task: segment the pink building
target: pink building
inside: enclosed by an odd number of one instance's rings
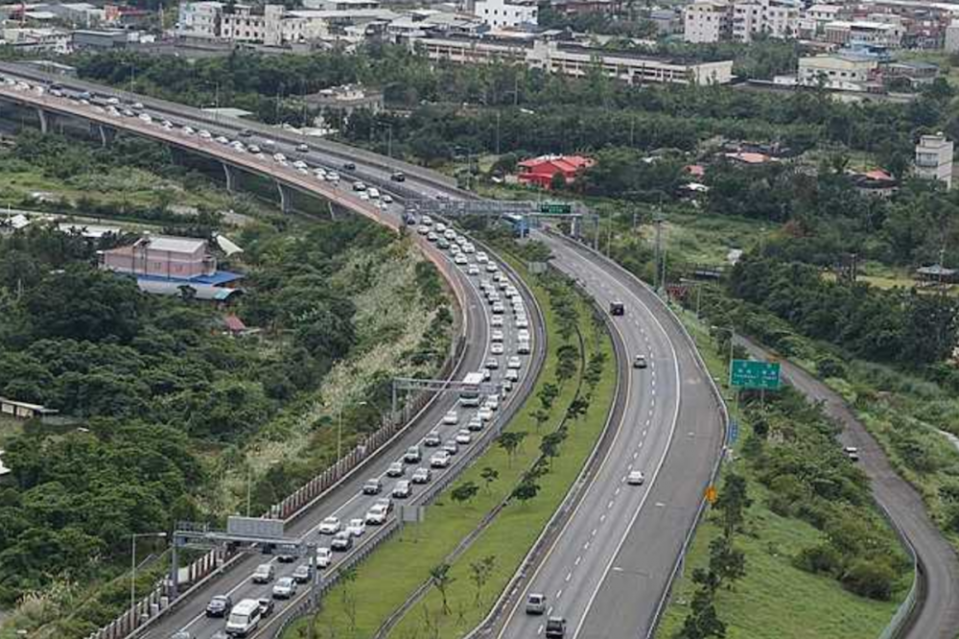
[[[191,280],[215,275],[217,271],[216,258],[209,254],[206,240],[193,238],[164,236],[144,236],[132,245],[99,252],[99,264],[101,269],[142,277],[182,280]]]

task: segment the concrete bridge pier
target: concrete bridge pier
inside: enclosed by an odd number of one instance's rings
[[[37,107],[36,109],[38,116],[40,125],[41,133],[45,134],[49,133],[54,123],[54,117],[53,113],[47,112],[41,107]]]
[[[111,145],[116,135],[116,129],[100,124],[91,124],[91,128],[95,128],[100,138],[102,147],[106,147]]]
[[[280,201],[281,211],[284,213],[290,213],[292,210],[292,206],[293,190],[277,181],[276,184],[280,197]]]
[[[241,177],[240,170],[226,162],[220,162],[223,168],[226,181],[226,188],[229,193],[234,193],[239,189]],[[282,190],[281,192],[281,199],[282,197]]]

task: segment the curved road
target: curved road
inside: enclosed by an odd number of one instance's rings
[[[467,352],[457,374],[479,370],[493,359],[499,366],[490,366],[492,383],[502,383],[510,369],[520,377],[516,388],[506,395],[493,419],[469,443],[464,442],[448,469],[433,469],[432,484],[465,468],[470,458],[494,437],[506,413],[516,410],[517,397],[527,392],[532,380],[531,372],[541,359],[542,320],[533,299],[522,283],[506,273],[493,261],[479,262],[478,253],[466,254],[467,263],[455,264],[451,254],[439,250],[436,244],[414,234],[414,240],[444,273],[464,304]],[[364,199],[350,187],[349,179],[333,183],[268,156],[257,157],[209,139],[230,131],[211,128],[209,138],[184,134],[184,123],[173,119],[171,127],[161,127],[155,113],[151,121],[113,116],[104,109],[56,96],[0,84],[0,97],[41,107],[65,115],[116,126],[278,179],[295,189],[321,196],[395,229],[402,226],[400,205]],[[452,440],[478,410],[457,407],[456,398],[445,396],[432,403],[393,444],[304,513],[287,524],[285,535],[328,548],[330,538],[317,533],[319,522],[328,515],[336,515],[344,524],[352,518],[362,518],[377,497],[361,495],[362,482],[373,476],[383,480],[383,495],[388,495],[397,480],[385,475],[388,464],[400,459],[408,446],[420,444],[424,455],[422,463],[405,466],[405,480],[417,466],[428,466],[428,456],[436,451],[421,444],[430,430],[437,430],[444,441]],[[271,597],[272,584],[254,585],[248,578],[259,563],[273,563],[278,577],[288,576],[305,558],[289,564],[278,563],[275,558],[251,554],[240,558],[227,572],[205,582],[137,636],[164,639],[179,630],[187,630],[196,639],[207,639],[223,629],[224,620],[207,618],[203,611],[210,596],[229,593],[235,602],[245,598]],[[527,316],[533,355],[518,354],[519,311],[502,292],[508,282],[518,287]],[[335,168],[328,159],[315,152],[298,153],[293,145],[279,140],[270,149],[309,163],[310,167]],[[274,630],[284,611],[308,595],[305,586],[291,602],[277,600],[277,611],[252,637],[265,636]],[[496,286],[502,296],[504,311],[497,314],[480,290],[479,282],[502,278]],[[452,408],[457,410],[457,424],[443,424],[443,415]],[[414,485],[409,504],[420,502],[422,487]],[[367,542],[375,528],[371,528],[357,540],[357,546]],[[266,138],[249,137],[244,142],[265,144]],[[336,554],[331,570],[339,564],[344,555]],[[517,360],[516,366],[508,366],[510,358]],[[493,351],[501,345],[502,355]]]
[[[502,622],[497,636],[504,639],[543,636],[545,617],[524,614],[525,595],[534,592],[547,595],[547,614],[566,618],[569,637],[621,638],[645,636],[668,582],[686,530],[693,523],[722,440],[723,424],[710,383],[675,320],[651,291],[589,250],[553,236],[542,236],[554,253],[553,264],[580,282],[603,308],[616,300],[625,304],[625,316],[610,318],[627,349],[629,358],[642,353],[648,361],[647,369],[632,369],[624,386],[628,404],[611,446],[588,490]],[[647,478],[642,486],[628,485],[625,478],[631,470],[642,470]]]
[[[928,516],[922,499],[918,492],[895,472],[882,449],[865,427],[849,408],[841,396],[803,369],[784,359],[779,359],[784,379],[815,404],[821,402],[826,413],[844,428],[840,438],[843,446],[854,446],[859,449],[860,465],[870,479],[874,498],[889,515],[902,535],[913,547],[919,566],[919,579],[922,591],[912,622],[900,636],[904,639],[955,639],[959,634],[959,564],[954,550]],[[754,357],[767,359],[776,356],[748,339],[738,337],[737,341],[743,344]]]

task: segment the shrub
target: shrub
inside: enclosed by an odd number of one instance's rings
[[[802,550],[793,560],[793,565],[802,570],[816,574],[824,574],[836,577],[842,573],[842,556],[835,548],[827,544],[820,544]]]
[[[840,581],[847,590],[861,596],[883,601],[888,601],[892,597],[896,575],[892,568],[882,560],[868,560],[862,559],[853,563],[842,576]]]

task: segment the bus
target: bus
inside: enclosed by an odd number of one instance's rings
[[[459,404],[465,407],[479,407],[481,398],[481,385],[486,380],[483,372],[473,372],[467,374],[463,381],[463,386],[460,390],[459,395]]]

